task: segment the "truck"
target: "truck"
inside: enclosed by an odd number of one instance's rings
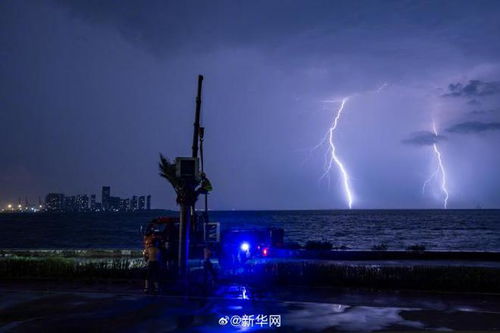
[[[190,248],[190,259],[203,258],[204,249],[209,248],[215,258],[217,258],[219,263],[222,268],[233,268],[243,266],[250,259],[271,257],[273,254],[273,250],[283,247],[284,231],[282,228],[253,228],[249,229],[239,228],[229,228],[221,231],[220,222],[201,221],[200,228],[191,231]],[[159,241],[161,249],[165,251],[164,257],[167,262],[167,266],[173,267],[177,267],[178,248],[179,244],[180,222],[180,218],[168,216],[155,218],[146,226],[142,228],[142,233],[145,247],[151,242],[155,240]]]

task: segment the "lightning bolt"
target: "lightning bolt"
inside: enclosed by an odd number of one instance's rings
[[[440,179],[440,184],[441,192],[443,193],[444,197],[443,205],[444,209],[447,209],[449,194],[447,187],[446,173],[442,159],[442,156],[437,144],[435,141],[432,146],[437,162],[437,168],[432,174],[424,183],[422,188],[423,194],[425,191],[426,185],[436,177],[440,174],[441,181]],[[433,129],[433,134],[437,137],[438,135],[437,129],[434,121],[432,125]]]
[[[336,148],[334,140],[334,133],[338,126],[341,117],[347,102],[353,97],[369,93],[379,93],[389,85],[387,83],[383,83],[379,88],[366,92],[358,93],[345,97],[340,100],[325,100],[322,102],[331,103],[335,103],[339,105],[332,123],[320,143],[312,149],[315,150],[327,142],[328,142],[328,149],[325,156],[325,171],[320,179],[322,179],[330,174],[331,170],[335,165],[338,169],[340,173],[342,181],[342,185],[346,201],[349,209],[352,209],[353,201],[354,201],[352,188],[350,182],[350,177],[344,165],[337,155],[336,152]]]
[[[425,190],[427,185],[437,176],[440,171],[439,164],[436,169],[427,180],[423,183],[422,190],[422,194],[425,194]]]
[[[336,165],[340,172],[342,179],[343,187],[346,199],[349,209],[352,209],[353,200],[353,196],[352,191],[350,184],[350,178],[348,173],[344,165],[338,157],[336,153],[336,149],[334,141],[334,133],[337,128],[340,119],[345,106],[349,98],[345,97],[340,101],[340,105],[336,112],[336,114],[331,125],[322,141],[318,146],[322,145],[326,141],[328,142],[329,148],[327,152],[327,157],[328,155],[325,171],[321,178],[323,178],[329,174],[333,166]]]

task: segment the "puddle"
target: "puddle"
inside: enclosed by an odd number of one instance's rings
[[[400,316],[400,311],[416,310],[420,309],[398,308],[394,308],[386,307],[382,308],[361,306],[353,307],[337,304],[311,304],[306,304],[302,310],[291,311],[284,316],[284,324],[292,326],[299,329],[320,331],[333,328],[344,331],[352,331],[356,332],[365,331],[373,331],[380,330],[395,325],[399,325],[417,329],[424,328],[424,324],[417,321],[406,320]]]

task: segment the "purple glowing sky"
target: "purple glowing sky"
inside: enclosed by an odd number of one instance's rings
[[[351,96],[335,134],[338,155],[347,166],[355,196],[354,208],[441,208],[440,186],[432,185],[422,194],[422,184],[434,170],[432,144],[438,142],[448,175],[449,208],[500,208],[500,37],[500,1],[153,1],[0,1],[0,206],[27,196],[33,200],[52,190],[69,194],[98,193],[101,185],[110,185],[114,195],[152,194],[154,208],[175,208],[174,194],[167,183],[156,175],[159,151],[171,157],[190,155],[196,74],[204,74],[203,122],[206,127],[206,168],[215,188],[210,200],[214,209],[310,209],[346,208],[339,172],[332,171],[330,184],[323,179],[324,151],[312,148],[322,140],[337,106],[329,101]],[[432,135],[432,120],[437,124],[438,136]],[[386,82],[387,86],[378,93],[370,93]]]

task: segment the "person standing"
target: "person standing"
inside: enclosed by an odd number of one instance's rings
[[[144,251],[144,257],[147,263],[147,270],[146,275],[144,293],[150,293],[151,291],[156,294],[160,291],[159,285],[160,275],[160,256],[159,240],[154,238],[147,241],[145,250]],[[152,286],[153,290],[150,290]]]
[[[204,249],[203,269],[204,281],[204,285],[207,287],[213,287],[215,282],[217,281],[217,273],[211,261],[212,252],[209,246],[205,246]]]

